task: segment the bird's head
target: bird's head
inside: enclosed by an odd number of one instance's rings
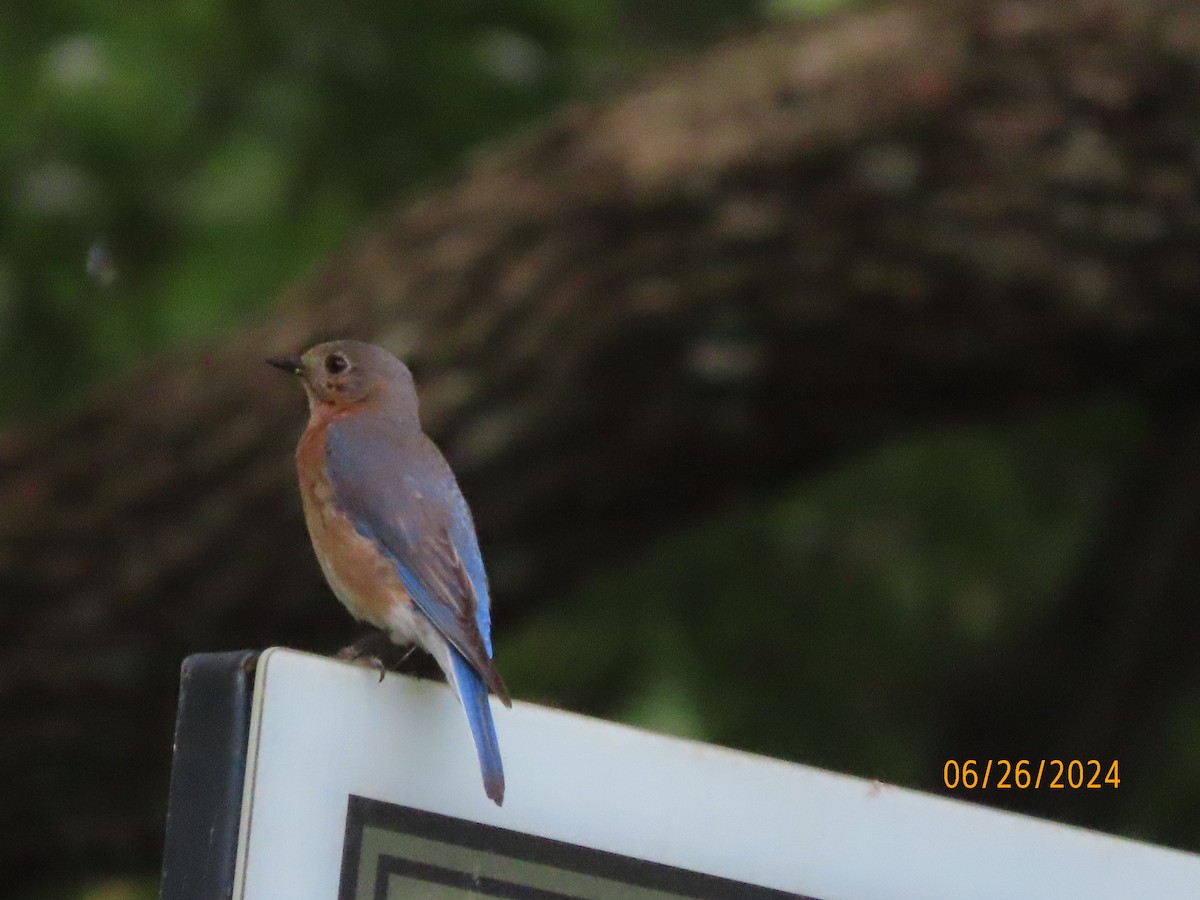
[[[299,357],[277,357],[266,360],[269,364],[299,377],[314,411],[323,407],[342,409],[365,403],[393,408],[414,416],[418,405],[411,373],[401,361],[383,348],[359,341],[340,340],[315,345]]]

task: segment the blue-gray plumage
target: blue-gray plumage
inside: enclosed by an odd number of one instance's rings
[[[330,424],[326,439],[326,467],[337,505],[347,514],[359,534],[375,542],[393,563],[411,600],[460,654],[467,659],[500,697],[507,694],[491,659],[489,602],[488,587],[472,519],[452,472],[432,442],[418,428],[406,428],[389,418],[369,415],[341,419]]]
[[[299,358],[270,361],[301,376],[309,399],[310,420],[296,453],[306,518],[317,556],[333,590],[354,616],[382,628],[398,643],[418,643],[436,659],[463,705],[477,750],[487,794],[499,805],[504,795],[504,776],[488,698],[489,689],[511,706],[507,690],[493,662],[488,584],[472,519],[455,478],[438,449],[421,430],[411,375],[401,362],[380,348],[358,342],[340,341],[316,346]]]

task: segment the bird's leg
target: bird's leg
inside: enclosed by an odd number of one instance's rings
[[[381,683],[389,667],[383,662],[382,654],[392,647],[391,641],[384,632],[371,632],[349,645],[338,651],[335,658],[356,664],[368,666],[377,670]]]
[[[386,633],[379,631],[371,631],[352,643],[344,647],[336,653],[336,658],[346,661],[355,662],[370,657],[377,657],[393,645]]]
[[[404,664],[412,655],[417,649],[417,645],[413,642],[407,649],[396,665],[396,669]]]

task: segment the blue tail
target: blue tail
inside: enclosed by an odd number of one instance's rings
[[[454,676],[454,686],[464,709],[477,751],[486,795],[498,805],[502,805],[505,787],[501,757],[489,703],[488,690],[483,680],[460,653],[451,646],[449,650]]]

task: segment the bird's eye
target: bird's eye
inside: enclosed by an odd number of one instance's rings
[[[344,372],[349,368],[349,364],[346,358],[340,353],[329,354],[325,361],[325,367],[328,373],[335,375]]]

